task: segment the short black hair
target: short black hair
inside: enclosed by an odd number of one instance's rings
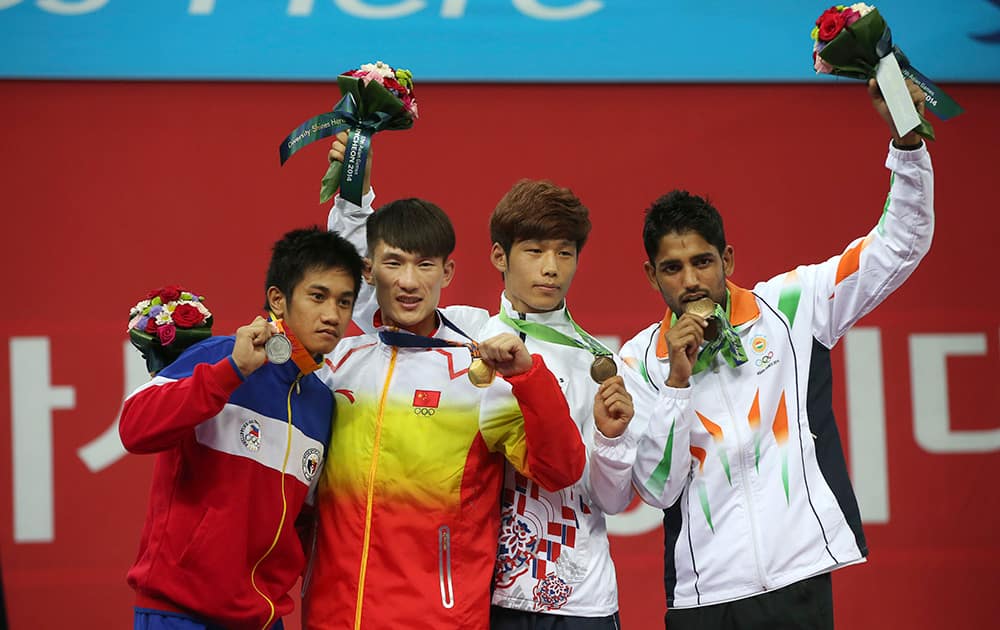
[[[294,289],[302,280],[306,273],[311,270],[324,270],[332,268],[342,268],[350,274],[354,282],[354,294],[356,298],[360,289],[363,262],[355,247],[348,241],[336,233],[313,226],[288,232],[274,244],[265,282],[265,310],[270,309],[266,295],[269,287],[276,286],[290,301]]]
[[[709,200],[682,190],[674,190],[660,197],[647,209],[643,227],[643,242],[650,263],[654,263],[662,237],[671,233],[696,232],[707,242],[716,248],[721,256],[726,248],[726,242],[722,217]]]
[[[381,207],[368,217],[366,224],[369,257],[374,255],[375,246],[381,241],[387,245],[421,256],[449,259],[455,248],[456,239],[453,226],[449,218],[441,208],[431,202],[416,198],[407,198],[391,202]]]

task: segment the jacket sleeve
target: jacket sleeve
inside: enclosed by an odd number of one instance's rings
[[[553,492],[572,485],[582,477],[586,463],[586,452],[577,426],[570,415],[569,407],[556,379],[545,365],[541,356],[534,354],[532,368],[525,373],[505,379],[500,379],[485,392],[480,418],[480,431],[488,447],[494,451],[501,451],[516,469],[546,489]]]
[[[633,485],[645,502],[657,508],[665,509],[674,504],[688,483],[691,466],[690,433],[694,412],[690,405],[691,388],[675,389],[664,385],[646,425],[636,440],[637,444],[632,476]]]
[[[374,189],[362,197],[362,206],[358,206],[337,195],[328,215],[327,227],[329,231],[335,232],[353,244],[362,257],[368,257],[366,223],[367,219],[373,212],[372,208],[375,196]],[[353,313],[353,321],[364,332],[374,332],[373,320],[377,308],[374,287],[363,281]]]
[[[203,342],[187,351],[159,375],[129,395],[124,402],[119,423],[119,435],[125,448],[132,453],[152,453],[168,449],[184,439],[199,424],[217,415],[223,408],[233,392],[242,384],[243,378],[230,358],[226,356],[212,363],[206,362],[220,355],[220,348],[213,344],[206,348],[199,348]]]
[[[632,484],[632,469],[635,462],[637,443],[637,434],[631,422],[629,427],[622,435],[615,438],[605,437],[595,426],[592,446],[589,452],[589,468],[588,475],[591,497],[595,505],[608,515],[618,514],[626,509],[634,496]]]
[[[891,171],[889,192],[878,224],[864,237],[855,240],[842,253],[816,265],[802,266],[769,282],[781,282],[779,307],[794,326],[799,297],[812,301],[812,335],[829,349],[854,324],[871,311],[906,280],[929,249],[934,229],[933,194],[933,171],[926,145],[916,150],[904,151],[890,146],[886,166]]]

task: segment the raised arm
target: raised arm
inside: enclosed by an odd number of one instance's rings
[[[375,195],[371,186],[372,164],[372,152],[369,152],[364,178],[362,204],[358,206],[337,195],[328,215],[327,225],[328,230],[336,232],[353,244],[368,265],[368,253],[366,223],[368,217],[372,214]],[[353,313],[353,320],[363,331],[370,332],[374,330],[372,323],[377,306],[374,287],[363,281]],[[328,160],[343,162],[347,132],[340,132],[335,138],[328,153]]]
[[[889,193],[878,223],[867,235],[852,242],[842,253],[816,265],[804,266],[771,281],[781,283],[782,299],[787,308],[782,309],[794,326],[798,299],[785,301],[785,296],[801,288],[803,299],[811,299],[813,337],[829,348],[856,322],[871,311],[908,278],[929,249],[934,230],[933,191],[933,170],[925,143],[913,132],[899,139],[894,131],[885,165],[891,172]],[[874,107],[893,129],[885,104],[873,84],[869,89]],[[918,109],[923,110],[923,92],[910,83],[911,95],[918,104]]]

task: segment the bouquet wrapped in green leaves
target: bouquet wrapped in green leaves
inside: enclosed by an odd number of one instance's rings
[[[891,31],[884,19],[875,7],[862,3],[857,3],[850,5],[836,5],[829,8],[818,18],[812,31],[814,68],[817,73],[838,75],[865,80],[879,77],[880,66],[891,54],[903,76],[912,80],[925,92],[927,107],[941,119],[946,120],[961,113],[963,109],[942,90],[912,66],[901,50],[893,43]],[[933,128],[928,121],[918,114],[919,123],[915,128],[916,132],[925,138],[934,139]],[[911,129],[897,129],[901,136]]]
[[[400,130],[410,128],[418,115],[411,74],[408,70],[396,69],[380,61],[341,74],[337,79],[342,96],[331,112],[318,115],[304,122],[289,134],[278,148],[282,165],[297,151],[315,141],[349,129],[344,162],[335,161],[331,163],[321,182],[320,202],[324,203],[334,196],[339,187],[344,198],[359,206],[361,202],[364,173],[372,135],[382,130]]]

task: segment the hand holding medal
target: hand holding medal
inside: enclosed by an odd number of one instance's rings
[[[705,326],[693,340],[683,324],[683,316],[667,333],[667,342],[671,356],[678,356],[683,353],[687,359],[684,363],[689,363],[697,350],[697,356],[689,372],[687,364],[676,371],[677,361],[671,360],[671,369],[667,384],[686,383],[691,373],[696,374],[706,369],[717,356],[721,356],[730,367],[736,368],[745,363],[747,358],[738,334],[730,323],[726,311],[710,298],[706,297],[688,303],[685,308],[685,315],[694,315],[705,322]],[[677,351],[683,347],[682,353]],[[699,352],[697,346],[702,346]]]
[[[603,381],[595,394],[594,405],[594,413],[595,425],[602,435],[609,438],[616,438],[624,433],[634,414],[634,410],[632,398],[625,387],[624,380],[621,376],[611,376]]]
[[[719,323],[715,316],[716,314],[716,304],[711,298],[705,297],[686,304],[686,312],[700,317],[705,320],[707,325],[703,332],[704,338],[707,341],[715,340],[718,336],[719,332]]]
[[[575,323],[567,311],[567,317],[578,334],[580,338],[574,338],[564,334],[553,328],[544,324],[510,317],[502,308],[498,318],[512,328],[525,335],[546,342],[566,346],[579,348],[591,353],[594,357],[590,370],[591,377],[598,385],[617,375],[617,366],[609,349]]]
[[[499,372],[504,378],[524,373],[530,370],[533,364],[531,355],[520,338],[510,333],[501,333],[478,344],[478,351],[481,361],[489,370]],[[470,366],[470,381],[472,377],[472,370]]]
[[[269,360],[267,349],[268,344],[273,338],[274,328],[271,323],[259,315],[251,323],[241,327],[236,331],[232,355],[233,362],[245,378],[257,370]]]

